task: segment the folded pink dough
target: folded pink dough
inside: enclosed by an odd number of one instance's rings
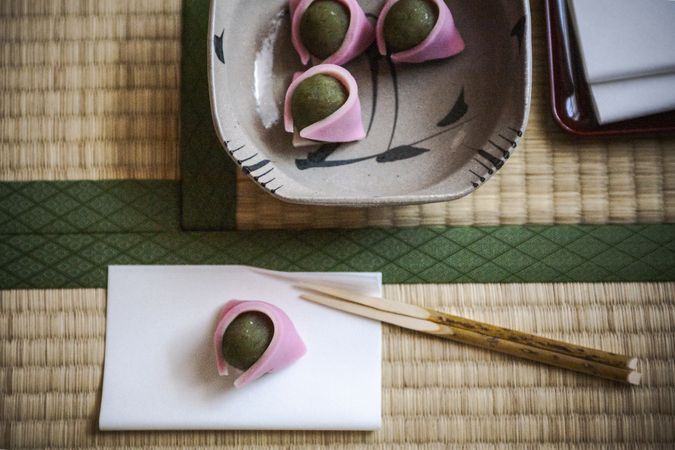
[[[426,39],[413,48],[392,54],[391,58],[394,63],[418,63],[430,60],[446,58],[460,53],[465,47],[463,39],[455,26],[451,12],[443,0],[429,0],[437,6],[439,12],[437,21]],[[383,30],[385,18],[389,10],[399,0],[387,0],[381,11],[376,24],[376,40],[379,53],[383,55],[387,53]]]
[[[289,0],[289,9],[290,17],[293,18],[295,10],[300,2],[302,0]]]
[[[294,127],[291,106],[291,100],[296,87],[304,80],[319,73],[334,77],[344,85],[348,93],[348,97],[345,103],[331,115],[300,130],[299,135],[303,138],[323,142],[349,142],[363,139],[366,134],[362,122],[360,101],[358,95],[358,89],[356,81],[348,70],[333,64],[322,64],[313,67],[295,77],[287,91],[284,104],[284,125],[286,132],[294,133]]]
[[[269,345],[261,357],[247,370],[242,373],[234,382],[234,386],[238,388],[246,385],[267,373],[278,371],[290,365],[306,353],[306,347],[288,316],[279,308],[266,302],[260,301],[250,301],[230,300],[223,307],[219,313],[217,325],[213,336],[216,358],[216,366],[219,374],[223,376],[228,374],[228,365],[222,354],[222,340],[226,329],[233,320],[242,313],[254,311],[261,312],[270,318],[274,327],[273,337]]]
[[[349,10],[350,18],[350,22],[344,39],[339,49],[333,54],[319,63],[342,65],[353,59],[363,53],[374,40],[374,27],[369,21],[364,12],[356,0],[337,0],[345,6]],[[303,65],[307,65],[310,59],[311,55],[302,42],[300,35],[300,23],[304,13],[314,0],[289,0],[289,5],[292,19],[291,28],[291,36],[292,42],[300,58]]]

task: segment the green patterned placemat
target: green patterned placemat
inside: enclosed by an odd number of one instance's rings
[[[30,234],[0,235],[0,288],[105,287],[108,264],[246,264],[291,271],[382,271],[386,283],[609,281],[662,281],[675,279],[675,225],[625,225],[573,226],[538,226],[480,227],[293,231],[217,232],[188,232],[174,231],[122,233]]]
[[[183,3],[182,55],[181,66],[181,196],[182,200],[181,223],[183,230],[217,230],[234,229],[236,225],[236,166],[227,156],[214,131],[211,115],[206,64],[206,48],[208,28],[209,2],[202,0],[192,0]]]
[[[53,234],[76,233],[143,232],[178,230],[180,185],[175,181],[161,180],[107,180],[105,181],[56,181],[10,182],[0,183],[0,235],[17,234]]]
[[[0,182],[0,288],[105,287],[108,264],[250,264],[281,270],[383,271],[385,282],[433,282],[594,281],[659,281],[675,279],[675,224],[572,226],[568,225],[491,227],[385,228],[354,230],[185,232],[179,226],[179,183],[174,181],[144,180],[118,180],[114,181]]]

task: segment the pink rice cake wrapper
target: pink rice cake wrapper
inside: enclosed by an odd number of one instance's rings
[[[216,357],[216,365],[219,375],[226,376],[229,372],[227,363],[222,354],[222,340],[226,329],[233,320],[242,313],[254,311],[265,314],[272,321],[274,329],[272,340],[262,356],[250,367],[239,376],[233,383],[236,388],[243,387],[267,373],[275,372],[287,367],[303,356],[306,352],[306,346],[288,316],[278,307],[263,301],[252,301],[230,300],[222,308],[218,316],[218,320],[213,339]]]
[[[311,55],[302,42],[300,35],[300,25],[302,17],[307,9],[315,0],[290,0],[289,5],[292,19],[291,28],[291,37],[293,45],[300,58],[303,65],[307,65],[311,59],[316,63],[342,65],[357,57],[367,49],[374,40],[375,36],[374,28],[366,16],[363,10],[356,0],[336,0],[341,3],[349,10],[350,18],[350,22],[344,39],[338,50],[323,61],[319,61]]]
[[[290,17],[293,18],[295,10],[296,10],[297,6],[300,2],[302,0],[289,0],[289,7]]]
[[[347,90],[348,97],[345,103],[331,115],[304,128],[298,132],[300,137],[308,140],[322,142],[350,142],[363,139],[366,134],[362,123],[361,108],[356,81],[349,71],[337,65],[331,64],[322,64],[312,67],[303,73],[294,75],[294,79],[287,90],[284,105],[284,127],[287,132],[294,133],[294,126],[291,108],[291,100],[295,90],[300,83],[306,79],[318,74],[323,74],[334,77],[343,84]]]
[[[464,50],[465,44],[455,25],[451,12],[443,0],[428,0],[436,5],[438,12],[438,20],[427,37],[415,47],[391,55],[392,61],[396,63],[419,63],[430,60],[449,58]],[[388,12],[398,0],[387,0],[381,11],[376,24],[376,38],[378,50],[381,55],[387,55],[386,44],[383,31],[385,18]]]

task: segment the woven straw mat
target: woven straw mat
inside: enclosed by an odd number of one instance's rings
[[[672,448],[675,441],[675,284],[485,285],[387,285],[386,297],[425,305],[550,336],[641,356],[645,385],[633,389],[386,327],[384,332],[383,395],[384,427],[379,432],[98,432],[96,427],[100,397],[105,321],[105,290],[38,290],[0,291],[0,447],[122,448],[157,447],[308,449],[443,449],[454,446],[470,449],[502,449],[518,444],[530,448]],[[1,0],[0,11],[0,180],[135,178],[178,179],[179,66],[181,1]],[[578,141],[561,134],[551,122],[547,111],[541,4],[533,2],[535,80],[532,115],[526,141],[496,178],[468,198],[453,203],[412,207],[341,211],[283,205],[240,178],[237,219],[241,228],[257,228],[273,220],[284,226],[337,226],[447,224],[658,222],[675,219],[675,139],[649,138],[614,141]]]
[[[455,445],[470,449],[505,448],[506,444],[531,444],[531,448],[666,448],[675,444],[675,359],[675,285],[671,284],[531,284],[523,285],[386,285],[385,297],[447,310],[466,316],[610,350],[640,355],[644,386],[628,387],[515,359],[388,326],[384,328],[383,353],[383,429],[375,432],[97,432],[105,332],[105,290],[3,291],[0,295],[0,353],[3,362],[0,371],[2,426],[0,446],[18,447],[138,447],[147,445],[167,447],[294,448],[354,449],[369,446],[379,449],[441,449]]]

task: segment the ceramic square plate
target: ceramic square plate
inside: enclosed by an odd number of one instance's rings
[[[212,0],[209,20],[208,65],[212,115],[217,132],[228,153],[259,186],[282,200],[298,203],[361,206],[436,202],[460,198],[478,188],[503,166],[517,146],[526,125],[531,89],[531,39],[528,0],[446,0],[466,44],[464,52],[450,59],[419,64],[394,65],[371,49],[345,66],[357,80],[367,138],[356,143],[316,145],[312,147],[293,148],[290,135],[283,130],[283,99],[293,73],[304,69],[290,41],[290,21],[286,0]],[[360,4],[373,21],[376,17],[384,0],[360,0]]]

